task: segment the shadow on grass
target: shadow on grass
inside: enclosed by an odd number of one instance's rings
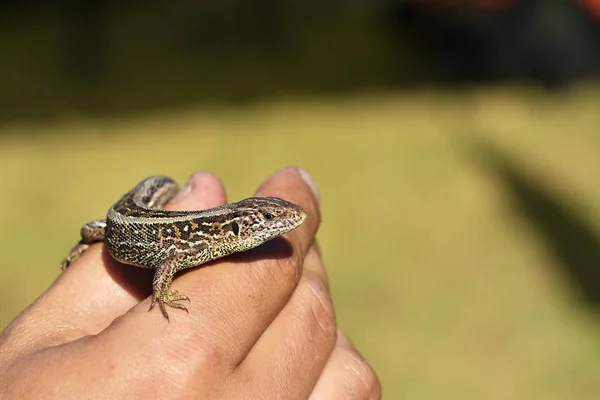
[[[600,312],[600,234],[597,228],[588,221],[583,207],[555,189],[552,190],[523,170],[516,161],[506,154],[483,143],[478,143],[469,150],[476,151],[481,166],[505,187],[512,200],[514,209],[530,226],[556,258],[556,265],[563,268],[559,272],[568,279],[588,306],[596,313]]]

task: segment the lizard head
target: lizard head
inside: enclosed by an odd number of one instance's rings
[[[238,210],[237,217],[231,226],[232,232],[237,237],[240,244],[244,249],[251,249],[269,240],[282,235],[296,228],[304,222],[306,215],[303,209],[299,206],[279,198],[273,197],[256,197],[240,201],[235,205]]]

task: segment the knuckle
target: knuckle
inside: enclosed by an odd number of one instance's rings
[[[342,364],[346,374],[346,387],[349,392],[354,394],[355,398],[360,398],[372,400],[377,400],[381,398],[382,393],[380,381],[372,368],[354,349],[346,348],[346,352],[343,356],[345,359]]]
[[[327,336],[332,338],[336,338],[337,326],[335,312],[332,300],[326,284],[323,280],[316,276],[307,272],[302,278],[298,291],[302,291],[302,296],[307,308],[311,314],[311,319],[318,328]]]
[[[166,380],[162,384],[167,385],[184,386],[188,383],[191,376],[208,382],[212,381],[218,376],[229,373],[231,367],[228,362],[223,349],[207,340],[201,340],[192,346],[186,346],[181,348],[173,349],[162,354],[163,362],[159,363],[161,371],[161,376]],[[189,357],[190,351],[196,355],[192,358]]]
[[[200,356],[198,359],[200,366],[199,370],[208,371],[222,371],[226,366],[224,352],[216,345],[207,341],[205,341],[200,351],[199,350]]]
[[[300,261],[295,257],[290,258],[285,258],[277,262],[278,268],[274,271],[278,276],[276,277],[278,281],[282,281],[287,285],[295,285],[298,280],[299,275],[301,270],[300,265]]]

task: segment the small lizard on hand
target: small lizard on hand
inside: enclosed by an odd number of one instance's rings
[[[142,181],[109,209],[106,218],[87,223],[81,229],[81,241],[74,246],[67,258],[62,261],[61,268],[65,269],[94,243],[103,241],[110,254],[117,260],[123,263],[156,270],[153,282],[153,297],[150,310],[157,302],[165,318],[169,318],[165,306],[188,310],[180,301],[190,299],[176,290],[169,290],[174,274],[180,270],[197,266],[222,257],[254,248],[267,241],[282,235],[300,226],[306,218],[306,213],[297,205],[276,197],[254,197],[206,210],[194,211],[172,211],[162,210],[162,206],[172,199],[179,190],[178,185],[171,178],[163,176],[153,176]]]

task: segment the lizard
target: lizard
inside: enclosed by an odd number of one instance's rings
[[[306,213],[300,206],[276,197],[252,197],[236,202],[200,211],[168,211],[161,208],[179,192],[178,184],[168,176],[152,176],[143,180],[110,207],[105,218],[92,221],[82,226],[80,233],[81,239],[60,264],[63,271],[86,251],[93,243],[103,242],[110,255],[119,262],[139,267],[155,269],[152,300],[149,311],[157,304],[165,318],[169,320],[166,306],[188,311],[181,301],[190,300],[187,296],[169,288],[176,272],[187,268],[191,268],[234,253],[249,250],[297,228],[305,221]]]

